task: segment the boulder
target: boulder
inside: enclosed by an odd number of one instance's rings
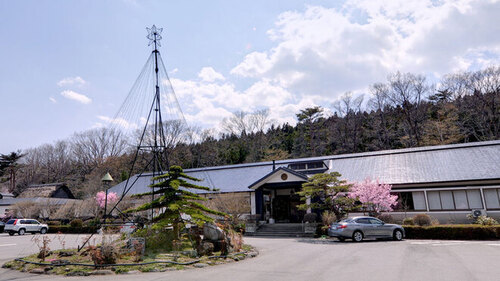
[[[213,224],[207,223],[205,223],[203,227],[203,232],[204,240],[208,240],[213,241],[223,240],[225,237],[224,233],[222,229]]]
[[[38,274],[44,274],[45,272],[46,271],[42,268],[37,268],[30,270],[29,273]]]
[[[202,268],[207,267],[210,265],[203,263],[197,263],[193,265],[195,268]]]
[[[212,255],[212,254],[214,250],[214,244],[210,242],[206,241],[202,241],[199,246],[197,250],[198,250],[198,254],[201,256],[205,256]]]

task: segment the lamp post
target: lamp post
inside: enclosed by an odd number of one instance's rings
[[[106,219],[107,213],[107,203],[108,191],[110,183],[114,180],[113,179],[109,173],[108,171],[103,177],[101,180],[104,186],[105,190],[105,198],[104,215],[104,220]]]

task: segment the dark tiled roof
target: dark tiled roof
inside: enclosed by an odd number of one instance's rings
[[[361,153],[283,160],[276,161],[276,168],[285,167],[292,163],[312,161],[325,161],[326,165],[330,167],[330,171],[336,171],[342,174],[342,178],[351,181],[361,181],[367,177],[378,178],[382,181],[391,184],[440,182],[451,181],[500,179],[500,140],[482,142],[401,149]],[[204,180],[200,184],[214,188],[218,188],[223,192],[249,191],[248,187],[261,178],[273,171],[273,162],[268,162],[253,163],[190,169],[184,170],[187,174]],[[150,174],[144,174],[131,189],[128,194],[136,194],[150,191]],[[111,188],[111,191],[121,194],[125,185],[125,181]],[[136,179],[137,175],[131,176],[131,181]]]

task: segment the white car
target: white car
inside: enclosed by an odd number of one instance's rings
[[[8,232],[11,236],[18,232],[19,235],[23,235],[26,233],[39,233],[43,234],[47,233],[49,228],[47,224],[42,224],[36,220],[32,219],[10,219],[5,225],[4,232]]]

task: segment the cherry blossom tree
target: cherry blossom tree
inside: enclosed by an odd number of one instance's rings
[[[104,191],[100,191],[96,194],[95,198],[97,203],[99,207],[104,208],[106,201],[106,194]],[[118,201],[118,197],[116,193],[114,192],[109,192],[107,197],[107,201],[108,205],[111,204],[115,203]]]
[[[390,193],[392,186],[381,182],[378,179],[374,181],[367,177],[364,181],[360,182],[353,183],[351,189],[349,193],[349,197],[358,200],[362,203],[364,209],[370,212],[377,214],[381,212],[388,211],[393,211],[392,207],[396,205],[398,197],[397,195],[391,195]]]

